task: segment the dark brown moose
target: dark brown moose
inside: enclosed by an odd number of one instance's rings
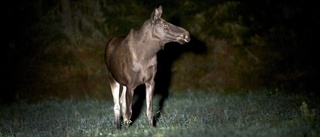
[[[169,23],[161,18],[162,12],[162,7],[160,6],[155,9],[151,15],[151,18],[144,22],[140,29],[131,29],[128,35],[123,37],[115,37],[109,40],[105,48],[105,62],[107,66],[109,75],[109,79],[113,97],[114,105],[114,114],[117,128],[120,129],[121,126],[120,121],[120,108],[122,111],[123,120],[125,128],[129,126],[131,122],[132,108],[132,100],[135,88],[144,83],[146,87],[146,100],[148,124],[153,127],[152,100],[155,84],[154,80],[157,67],[157,52],[163,48],[166,43],[171,42],[177,42],[181,44],[189,42],[190,40],[189,32],[182,28]],[[121,97],[120,95],[121,85],[122,87]]]

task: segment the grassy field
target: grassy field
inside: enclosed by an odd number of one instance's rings
[[[252,136],[256,137],[267,136],[277,137],[282,136],[300,137],[305,136],[320,136],[320,120],[319,113],[320,109],[319,105],[316,101],[306,96],[267,91],[227,93],[212,92],[208,93],[200,92],[193,92],[189,91],[184,93],[172,91],[166,100],[161,111],[157,110],[161,96],[156,95],[154,99],[154,113],[157,115],[155,128],[148,128],[145,113],[145,106],[141,107],[141,112],[138,110],[132,110],[137,114],[137,118],[130,128],[118,131],[115,127],[114,121],[112,100],[100,100],[91,98],[81,99],[68,99],[64,100],[56,99],[51,99],[29,102],[20,102],[1,107],[0,112],[0,137],[6,137],[15,136],[19,137],[28,136],[57,136],[61,137],[66,136],[135,136],[139,137],[144,136],[161,137],[174,136],[188,137],[201,136],[244,136],[248,137]]]

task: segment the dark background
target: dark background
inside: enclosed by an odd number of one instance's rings
[[[216,1],[192,0],[181,2],[165,0],[156,2],[147,0],[141,1],[127,0],[123,1],[85,0],[33,0],[29,1],[11,1],[3,3],[3,21],[2,45],[1,96],[1,104],[17,100],[26,100],[43,99],[53,97],[59,98],[84,97],[108,98],[110,95],[106,68],[103,61],[104,45],[111,36],[126,35],[130,28],[138,28],[149,18],[153,9],[159,5],[163,6],[163,18],[188,30],[192,36],[192,41],[185,45],[170,43],[158,55],[157,91],[166,96],[170,90],[181,92],[188,90],[197,91],[220,92],[236,92],[240,90],[246,90],[267,89],[271,91],[279,91],[317,95],[319,88],[319,55],[318,51],[319,31],[319,11],[317,6],[314,2],[268,0],[260,1],[236,1],[220,0]]]

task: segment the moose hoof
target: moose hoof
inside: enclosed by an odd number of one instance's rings
[[[124,122],[125,127],[129,127],[129,125],[133,122],[129,119],[126,119],[125,117]]]

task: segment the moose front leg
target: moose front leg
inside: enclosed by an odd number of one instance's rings
[[[151,80],[151,82],[145,84],[146,86],[146,97],[147,113],[146,111],[148,120],[149,127],[150,125],[151,127],[154,126],[153,123],[153,113],[152,102],[154,89],[154,85],[155,85],[153,80]]]
[[[122,86],[124,87],[123,90],[121,97],[121,101],[122,109],[123,119],[124,125],[125,127],[129,127],[129,125],[133,122],[130,119],[132,115],[132,104],[133,92],[134,88]]]

